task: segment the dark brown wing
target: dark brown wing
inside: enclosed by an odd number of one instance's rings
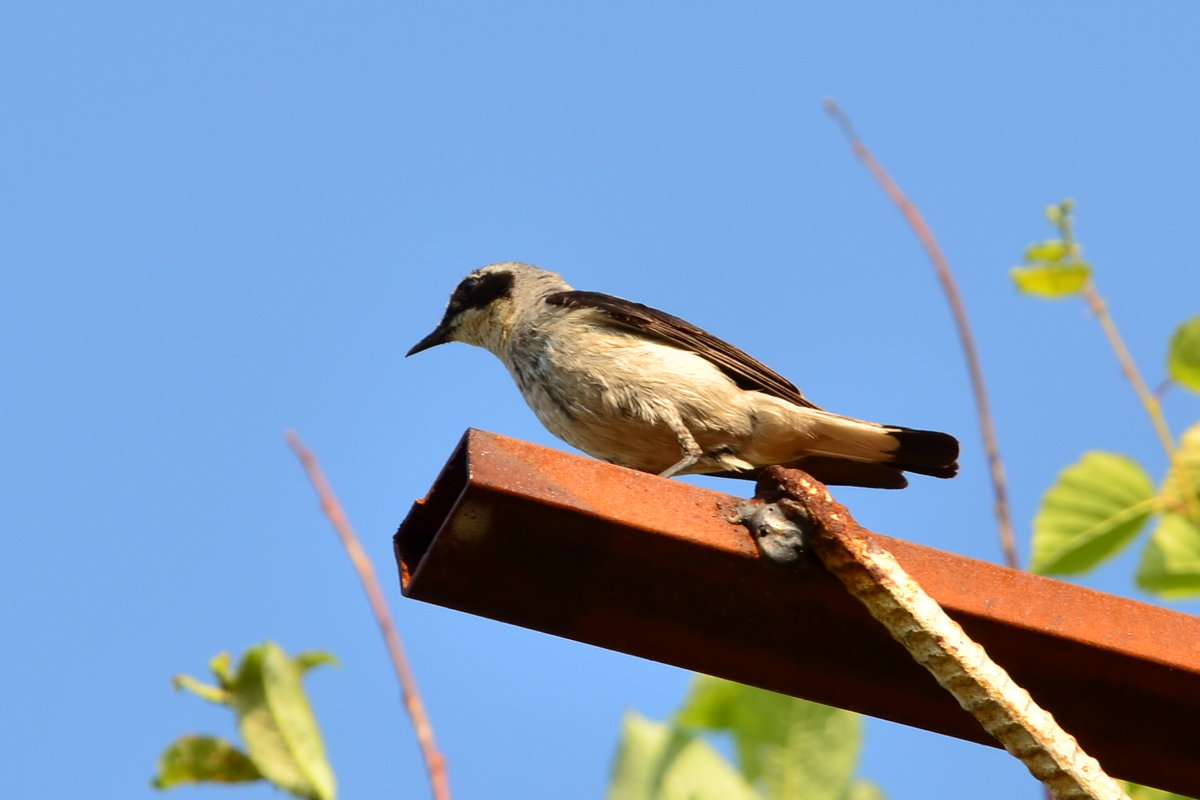
[[[705,331],[677,317],[644,305],[601,293],[582,291],[565,291],[549,295],[546,299],[547,304],[571,308],[588,309],[602,313],[613,321],[617,326],[626,328],[640,335],[654,338],[672,346],[693,352],[709,360],[743,389],[760,391],[803,407],[816,408],[792,383],[748,354]]]

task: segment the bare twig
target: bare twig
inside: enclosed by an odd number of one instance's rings
[[[879,543],[870,539],[845,508],[832,499],[825,487],[801,471],[771,466],[760,476],[755,502],[764,511],[772,507],[780,512],[770,517],[761,513],[758,518],[771,520],[770,527],[754,532],[757,540],[773,536],[780,544],[803,539],[822,562],[912,656],[993,736],[1060,800],[1129,800],[1126,794],[1054,719],[964,632]],[[791,535],[779,523],[781,517],[796,525]]]
[[[1174,457],[1176,449],[1175,443],[1163,416],[1160,405],[1141,375],[1108,310],[1107,305],[1097,290],[1093,281],[1089,279],[1084,285],[1082,292],[1089,308],[1096,317],[1117,359],[1123,374],[1132,386],[1150,418],[1162,446],[1169,457]]]
[[[858,137],[848,117],[831,98],[824,103],[827,111],[839,124],[855,155],[868,169],[907,221],[926,251],[949,303],[966,360],[993,487],[994,507],[1003,554],[1007,565],[1019,569],[1017,548],[1009,507],[1006,476],[1000,454],[978,354],[960,293],[948,262],[931,230],[916,207]]]
[[[371,562],[361,545],[343,509],[326,478],[314,454],[307,449],[295,431],[287,431],[285,435],[288,444],[300,461],[320,500],[321,507],[335,528],[358,574],[379,627],[382,633],[401,687],[403,703],[411,719],[424,760],[435,800],[450,800],[450,796],[445,759],[437,749],[432,728],[412,672]]]

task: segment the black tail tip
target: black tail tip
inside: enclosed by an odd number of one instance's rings
[[[906,471],[942,478],[951,478],[958,474],[958,466],[959,444],[956,438],[946,433],[892,427],[892,433],[897,442],[897,449],[892,453],[891,464]]]

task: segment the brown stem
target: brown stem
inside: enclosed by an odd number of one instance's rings
[[[333,525],[362,583],[370,605],[383,636],[402,690],[402,701],[412,722],[423,757],[435,800],[450,800],[450,796],[445,759],[436,747],[432,726],[426,712],[415,680],[371,562],[354,531],[341,505],[326,478],[314,454],[307,449],[296,432],[287,430],[285,437],[288,444],[300,461],[319,498],[322,509]]]
[[[1123,374],[1132,386],[1151,419],[1160,443],[1169,457],[1173,457],[1176,449],[1173,438],[1159,409],[1159,404],[1143,379],[1108,310],[1106,304],[1092,281],[1088,280],[1082,291],[1089,308],[1097,318],[1108,341],[1116,356]]]
[[[989,466],[994,496],[994,509],[1005,563],[1012,568],[1019,568],[1016,541],[1010,515],[1006,480],[977,350],[961,296],[949,265],[934,235],[917,208],[905,195],[897,184],[859,138],[847,116],[833,100],[825,100],[825,109],[839,124],[855,155],[868,169],[907,221],[927,253],[949,303],[966,360],[979,420],[979,425]]]

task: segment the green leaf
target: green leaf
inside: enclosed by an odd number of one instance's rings
[[[1195,392],[1200,392],[1200,314],[1183,323],[1175,330],[1170,343],[1168,357],[1168,373],[1172,379]]]
[[[237,783],[261,780],[262,776],[251,760],[228,741],[213,736],[182,736],[169,746],[159,758],[158,772],[152,782],[153,787],[161,790],[185,783]]]
[[[861,741],[861,718],[853,713],[763,690],[705,676],[698,676],[688,699],[675,720],[682,725],[727,732],[733,736],[742,772],[751,783],[763,786],[765,798],[780,799],[802,797],[808,800],[842,800],[849,791]]]
[[[326,651],[304,651],[297,654],[292,659],[302,675],[317,666],[325,664],[334,665],[338,665],[338,660],[335,655]]]
[[[628,712],[623,720],[621,740],[613,766],[607,796],[608,800],[759,800],[759,796],[742,777],[711,745],[690,735],[676,726],[651,721],[634,712]]]
[[[1073,574],[1087,571],[1116,553],[1133,539],[1155,509],[1155,492],[1152,482],[1141,466],[1131,459],[1114,453],[1092,451],[1084,454],[1080,461],[1062,471],[1057,482],[1046,494],[1034,522],[1033,549],[1030,571],[1043,574]]]
[[[1191,800],[1191,798],[1161,790],[1128,782],[1120,782],[1122,787],[1132,800]]]
[[[1180,439],[1179,447],[1168,470],[1167,476],[1160,491],[1163,507],[1192,517],[1194,522],[1200,522],[1194,517],[1200,498],[1200,422],[1183,433]]]
[[[317,724],[301,684],[302,671],[315,663],[313,653],[291,660],[278,645],[268,642],[250,648],[244,653],[236,674],[228,676],[230,701],[238,716],[239,731],[252,759],[265,778],[291,794],[309,800],[334,800],[336,794],[334,776],[327,760]]]
[[[1177,514],[1168,512],[1163,515],[1160,523],[1143,552],[1136,580],[1139,587],[1168,598],[1192,597],[1200,594],[1200,529],[1186,518]]]
[[[1054,239],[1033,244],[1027,247],[1024,254],[1024,258],[1027,263],[1036,262],[1060,262],[1070,253],[1070,247],[1066,242],[1060,239]]]
[[[1092,275],[1090,265],[1082,261],[1074,261],[1063,265],[1038,265],[1012,268],[1011,276],[1019,291],[1023,293],[1049,299],[1059,299],[1080,293]]]

